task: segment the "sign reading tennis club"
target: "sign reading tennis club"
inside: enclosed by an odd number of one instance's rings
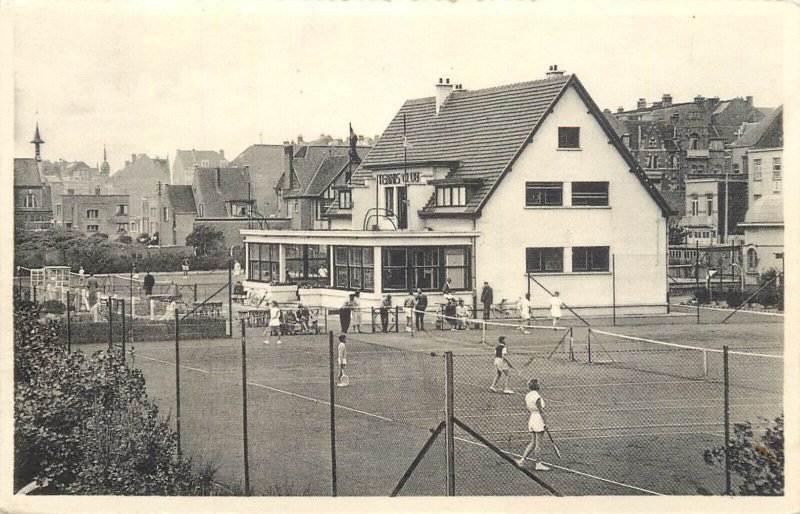
[[[406,172],[402,173],[398,172],[399,173],[387,173],[378,175],[378,184],[381,185],[416,184],[421,182],[420,177],[420,172]]]

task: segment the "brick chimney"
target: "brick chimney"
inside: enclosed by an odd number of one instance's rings
[[[131,154],[131,164],[133,164],[136,160],[136,154]]]
[[[617,111],[617,113],[621,113],[624,112],[624,107],[622,106],[618,106]]]
[[[439,78],[439,82],[435,87],[435,113],[438,114],[443,106],[445,102],[451,93],[453,89],[453,85],[450,84],[450,78],[445,79]]]
[[[753,107],[753,96],[746,96],[746,98],[745,99],[747,108],[752,109]]]
[[[702,96],[702,95],[698,95],[694,97],[694,102],[699,104],[703,104],[705,101],[705,97]]]
[[[645,98],[640,98],[637,103],[637,109],[645,109],[646,107],[646,102]]]
[[[216,188],[218,192],[221,191],[221,171],[219,167],[220,166],[218,166],[215,171],[216,179]]]
[[[549,79],[559,78],[563,76],[564,72],[565,71],[559,71],[557,67],[557,65],[550,65],[548,71],[545,76]]]
[[[288,189],[288,185],[291,180],[291,175],[293,168],[293,146],[289,141],[284,141],[284,170],[287,175],[286,179],[288,180],[284,183],[284,187]]]
[[[225,153],[223,149],[220,149],[219,152],[220,157],[223,159],[225,159]]]
[[[672,98],[671,94],[667,93],[662,95],[662,106],[665,107],[670,107],[672,104]]]

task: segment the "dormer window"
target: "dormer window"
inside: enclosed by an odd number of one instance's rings
[[[466,195],[466,186],[440,186],[436,188],[436,206],[465,206],[467,202]]]
[[[352,208],[352,201],[351,190],[347,189],[341,189],[338,194],[339,200],[339,208],[344,209],[348,209]]]

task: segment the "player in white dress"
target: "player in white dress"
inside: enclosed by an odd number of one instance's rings
[[[556,328],[558,320],[562,317],[562,313],[561,309],[563,305],[563,301],[560,299],[558,290],[554,294],[550,299],[550,313],[552,320],[552,326]]]
[[[281,311],[276,301],[272,301],[269,311],[269,320],[267,328],[264,332],[269,331],[269,336],[277,335],[277,344],[281,344],[280,335],[281,321],[280,323]],[[269,345],[270,343],[269,338],[264,340],[264,344]]]
[[[550,467],[539,461],[539,457],[546,425],[543,411],[545,403],[539,392],[539,383],[537,379],[533,378],[528,381],[529,392],[525,396],[526,405],[530,413],[528,425],[528,429],[531,433],[531,441],[527,446],[522,456],[517,462],[520,467],[524,466],[527,457],[533,450],[536,471],[545,471],[550,470]]]
[[[520,317],[520,325],[517,329],[526,334],[529,334],[527,328],[530,324],[531,314],[531,307],[530,294],[526,293],[524,297],[520,298],[517,303],[517,310]]]

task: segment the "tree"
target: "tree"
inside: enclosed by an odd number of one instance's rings
[[[775,419],[762,436],[756,437],[749,422],[739,423],[734,424],[734,435],[728,446],[730,451],[731,471],[739,477],[740,481],[738,491],[740,495],[752,495],[775,496],[784,494],[784,425],[783,414]],[[725,448],[721,446],[705,451],[704,458],[708,465],[725,465]]]
[[[156,495],[197,494],[210,490],[192,470],[191,461],[176,457],[176,439],[167,419],[159,415],[157,406],[146,395],[144,379],[140,371],[129,368],[125,365],[118,350],[98,352],[89,357],[80,351],[69,354],[57,337],[58,323],[54,321],[39,322],[38,306],[20,301],[15,307],[14,339],[15,389],[14,487],[16,491],[31,481],[46,482],[60,494]]]
[[[676,225],[671,225],[669,228],[669,245],[676,245],[685,244],[687,238],[689,234],[689,230],[685,227],[680,226]]]
[[[198,256],[205,256],[213,254],[220,250],[224,244],[224,234],[219,230],[207,225],[200,224],[196,226],[192,232],[186,238],[186,244],[195,248]]]

